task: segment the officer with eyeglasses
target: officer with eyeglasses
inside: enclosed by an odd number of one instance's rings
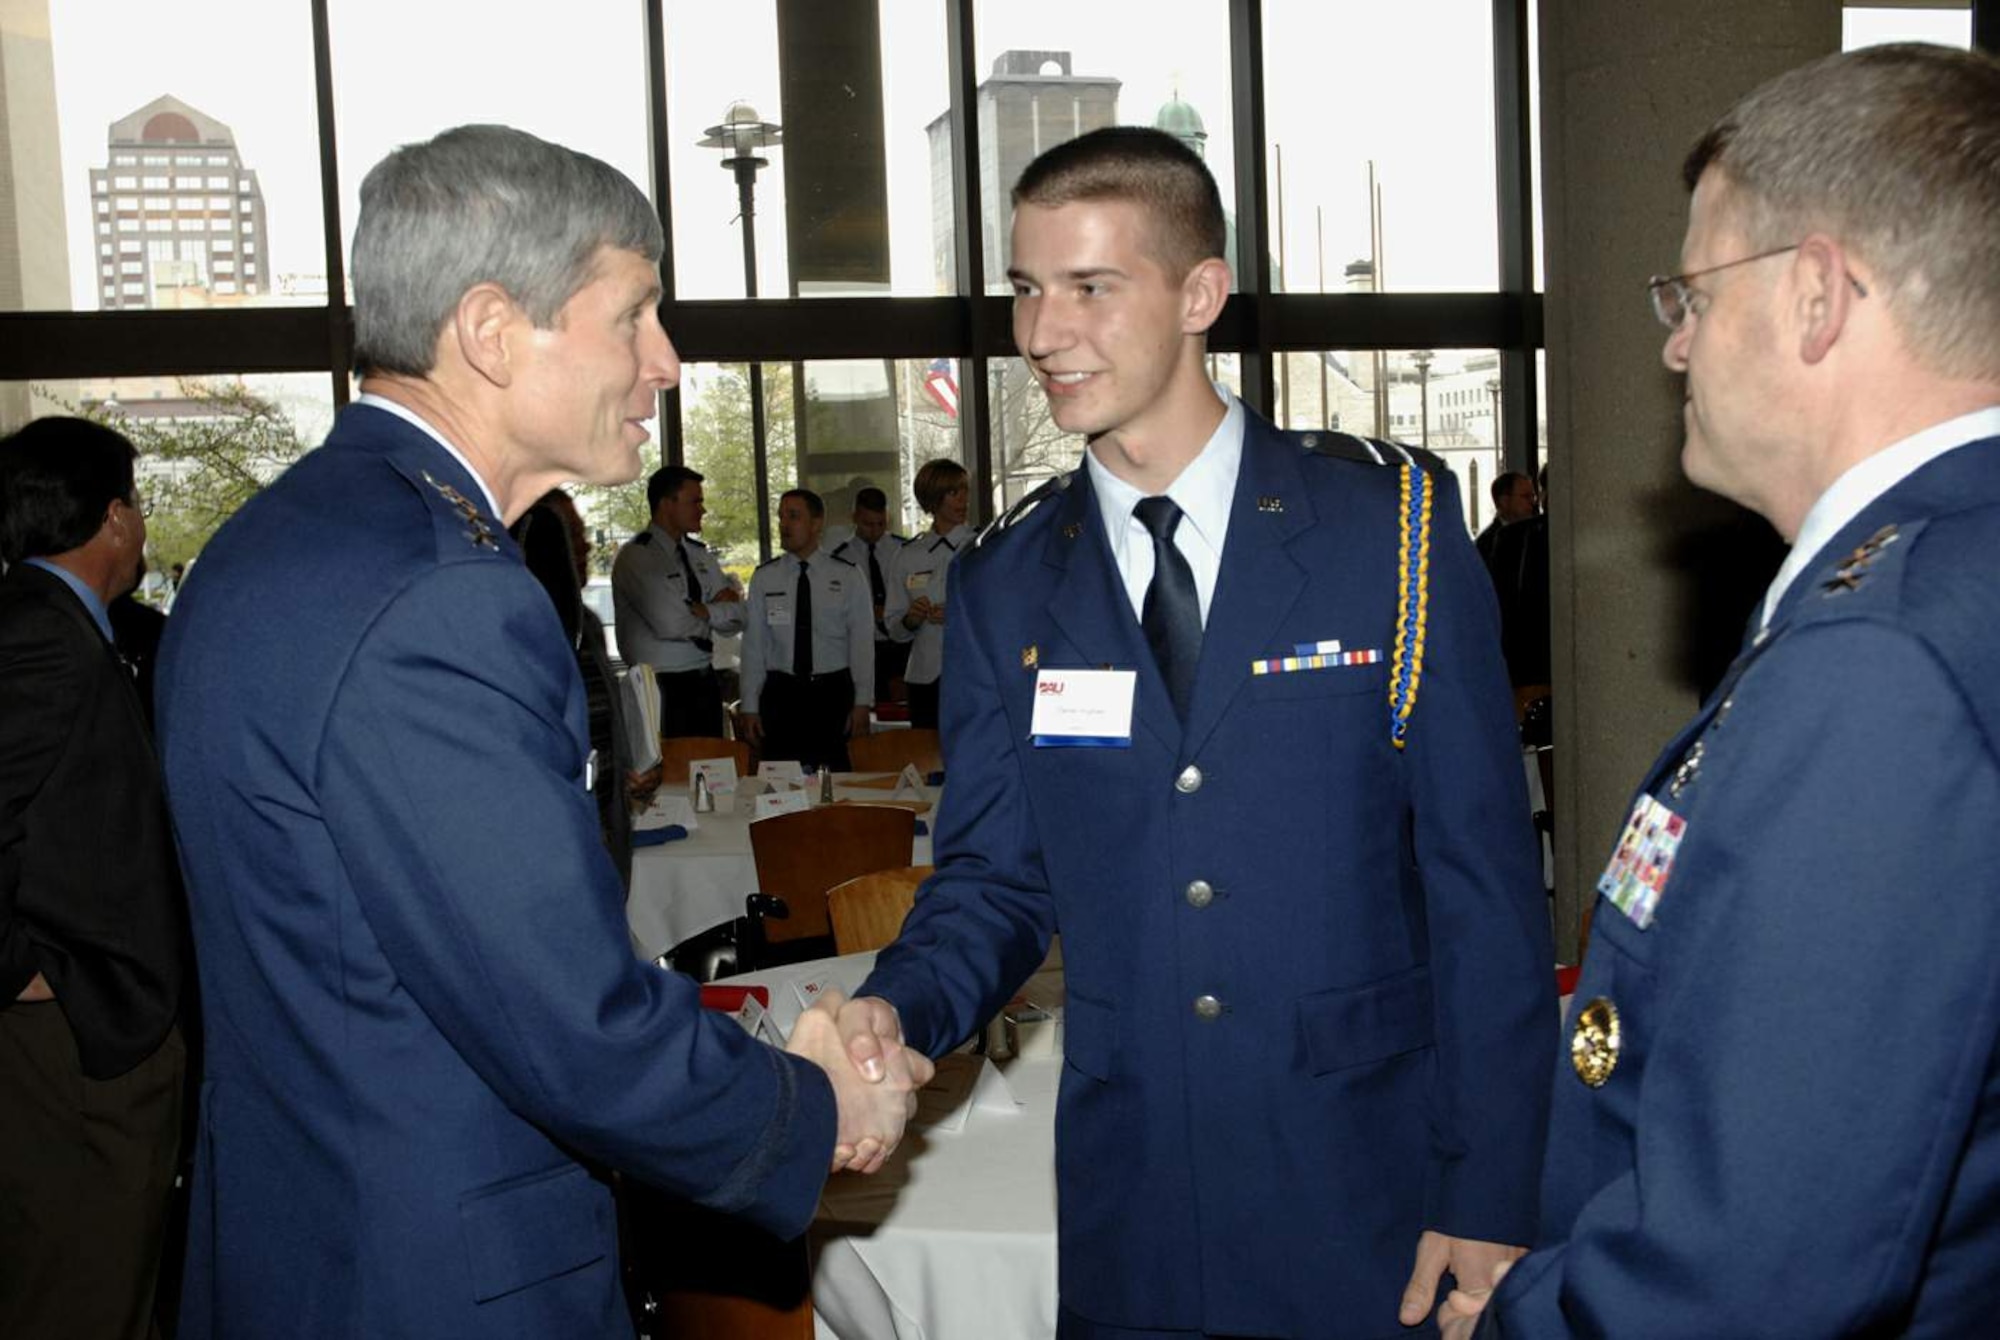
[[[1653,308],[1670,331],[1663,359],[1685,382],[1683,466],[1691,481],[1758,511],[1792,545],[1722,682],[1642,780],[1604,871],[1554,1094],[1538,1246],[1491,1291],[1453,1293],[1440,1315],[1445,1337],[1958,1337],[1995,1334],[2000,1285],[2000,919],[1991,840],[2000,823],[2000,306],[2000,63],[1979,54],[1908,44],[1835,55],[1780,77],[1743,99],[1698,142],[1685,164],[1692,200],[1680,274],[1650,282]]]

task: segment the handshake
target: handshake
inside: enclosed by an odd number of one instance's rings
[[[818,1065],[828,1076],[837,1103],[838,1124],[830,1171],[876,1172],[892,1153],[916,1107],[916,1094],[935,1074],[930,1059],[903,1044],[900,1022],[892,1005],[876,996],[847,1000],[838,990],[828,990],[795,1023],[786,1050]]]

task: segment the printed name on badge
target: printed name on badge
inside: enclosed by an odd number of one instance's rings
[[[1043,669],[1037,674],[1031,724],[1032,743],[1037,747],[1130,747],[1131,720],[1136,684],[1136,670]]]

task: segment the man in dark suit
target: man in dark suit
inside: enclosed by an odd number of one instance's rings
[[[174,1025],[181,1001],[185,932],[181,887],[146,721],[131,675],[114,650],[108,606],[135,586],[143,563],[146,524],[135,493],[132,445],[110,428],[79,419],[47,417],[0,442],[0,556],[9,566],[0,586],[0,1336],[143,1337],[148,1333],[179,1135],[185,1049]]]
[[[958,562],[945,644],[944,737],[949,777],[936,843],[938,870],[843,1020],[858,1057],[901,1032],[928,1053],[954,1046],[1003,1005],[1060,930],[1068,985],[1058,1135],[1062,1337],[1384,1337],[1425,1319],[1441,1272],[1479,1283],[1530,1240],[1545,1098],[1533,1079],[1552,1057],[1552,957],[1490,597],[1448,484],[1423,469],[1319,453],[1346,445],[1283,434],[1206,379],[1205,334],[1229,294],[1221,202],[1202,162],[1170,135],[1122,127],[1070,140],[1031,164],[1013,194],[1014,337],[1061,427],[1089,440],[1081,467]]]
[[[203,1090],[182,1336],[602,1337],[626,1330],[606,1165],[789,1237],[804,1229],[830,1166],[874,1166],[900,1132],[923,1058],[894,1058],[899,1092],[871,1102],[824,1011],[807,1016],[786,1054],[753,1041],[729,1018],[700,1011],[694,982],[631,957],[619,884],[591,800],[585,688],[550,603],[504,528],[562,479],[611,484],[633,479],[658,392],[676,383],[679,363],[658,319],[661,225],[641,191],[602,162],[503,127],[464,127],[395,152],[364,179],[352,268],[362,392],[322,445],[251,501],[211,541],[179,597],[161,654],[161,740],[194,910],[211,1072]]]
[[[1511,1337],[1960,1337],[1994,1335],[2000,1307],[2000,898],[1995,898],[1993,837],[2000,820],[2000,357],[2000,62],[1943,47],[1886,46],[1830,57],[1768,82],[1723,116],[1686,160],[1692,198],[1679,275],[1651,281],[1669,368],[1686,376],[1682,462],[1691,481],[1761,513],[1792,546],[1723,682],[1646,775],[1604,876],[1573,1012],[1572,1057],[1558,1066],[1538,1249],[1509,1272],[1478,1324],[1481,1334]],[[1452,1335],[1470,1331],[1480,1298],[1455,1294],[1444,1311]]]
[[[1494,511],[1492,519],[1476,538],[1475,547],[1481,558],[1491,568],[1495,543],[1503,528],[1537,515],[1537,496],[1534,483],[1525,473],[1508,471],[1496,476],[1488,490]]]

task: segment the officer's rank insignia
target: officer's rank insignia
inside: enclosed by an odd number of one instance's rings
[[[1622,1045],[1620,1017],[1614,1003],[1606,997],[1595,997],[1579,1011],[1574,1027],[1570,1047],[1572,1065],[1578,1077],[1589,1087],[1601,1088],[1616,1069]]]
[[[1855,549],[1837,567],[1832,578],[1822,583],[1821,590],[1829,596],[1857,590],[1865,579],[1874,560],[1882,551],[1900,538],[1896,527],[1892,524],[1881,528]]]
[[[1082,531],[1081,523],[1072,522],[1065,525],[1062,529],[1063,538],[1073,540],[1079,537]]]
[[[1257,507],[1260,513],[1275,514],[1282,514],[1284,510],[1284,503],[1281,497],[1266,495],[1258,497]]]
[[[1039,652],[1037,644],[1030,644],[1022,649],[1020,660],[1022,668],[1033,669],[1037,667],[1039,662]]]
[[[1596,890],[1643,930],[1650,926],[1687,828],[1686,819],[1646,792],[1635,803],[1612,858],[1596,884]]]
[[[498,549],[497,540],[477,506],[452,486],[444,483],[425,470],[423,477],[452,507],[469,528],[464,534],[477,547]]]
[[[1705,742],[1697,740],[1676,768],[1669,782],[1669,794],[1677,799],[1685,788],[1695,780],[1699,773],[1705,754]]]

